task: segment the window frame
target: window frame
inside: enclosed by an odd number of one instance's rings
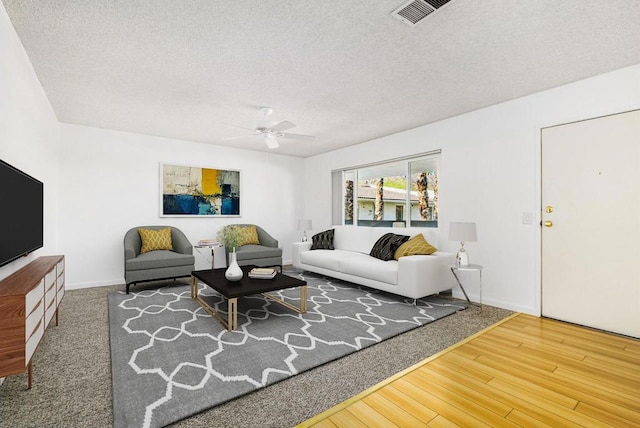
[[[441,150],[433,151],[405,157],[340,169],[332,171],[332,224],[337,225],[349,225],[365,227],[386,226],[398,225],[396,220],[385,220],[383,215],[383,220],[367,220],[361,219],[360,207],[361,199],[359,193],[360,187],[360,171],[374,167],[392,167],[400,162],[404,163],[404,176],[406,181],[405,194],[405,199],[403,207],[404,215],[404,220],[400,222],[407,227],[416,227],[437,228],[439,213],[437,207],[437,201],[439,197],[437,189],[433,191],[433,199],[427,199],[428,203],[433,200],[431,213],[436,219],[424,220],[418,220],[412,219],[411,180],[411,167],[413,162],[420,161],[435,162],[435,169],[428,171],[434,171],[434,180],[436,189],[439,177]],[[348,178],[353,178],[352,202],[353,208],[351,223],[347,221],[346,210],[347,199],[346,184]],[[375,218],[375,201],[373,216]],[[399,206],[395,202],[393,207]],[[394,218],[396,209],[394,208]]]

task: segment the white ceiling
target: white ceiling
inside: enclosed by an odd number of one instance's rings
[[[305,157],[377,138],[612,70],[640,63],[640,0],[453,0],[413,28],[389,16],[404,0],[278,0],[266,1],[86,0],[44,1],[2,0],[58,118],[62,122],[264,151],[268,149],[260,138],[221,140],[249,132],[233,126],[252,128],[260,117],[259,106],[273,107],[272,120],[297,123],[291,132],[318,136],[315,142],[283,140],[274,152]]]

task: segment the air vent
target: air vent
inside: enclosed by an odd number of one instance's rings
[[[414,26],[420,22],[430,14],[450,1],[451,0],[410,0],[391,13],[393,17],[411,26]]]

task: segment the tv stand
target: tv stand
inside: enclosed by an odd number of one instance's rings
[[[58,310],[60,304],[65,293],[64,255],[40,257],[4,279],[0,283],[0,377],[23,373],[28,368],[28,390],[32,384],[32,357],[43,336],[46,329],[55,316],[57,326],[59,321]]]

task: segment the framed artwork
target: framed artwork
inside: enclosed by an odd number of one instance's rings
[[[240,217],[240,171],[167,164],[160,164],[161,195],[160,212],[160,217],[199,217],[203,216],[218,217]]]

